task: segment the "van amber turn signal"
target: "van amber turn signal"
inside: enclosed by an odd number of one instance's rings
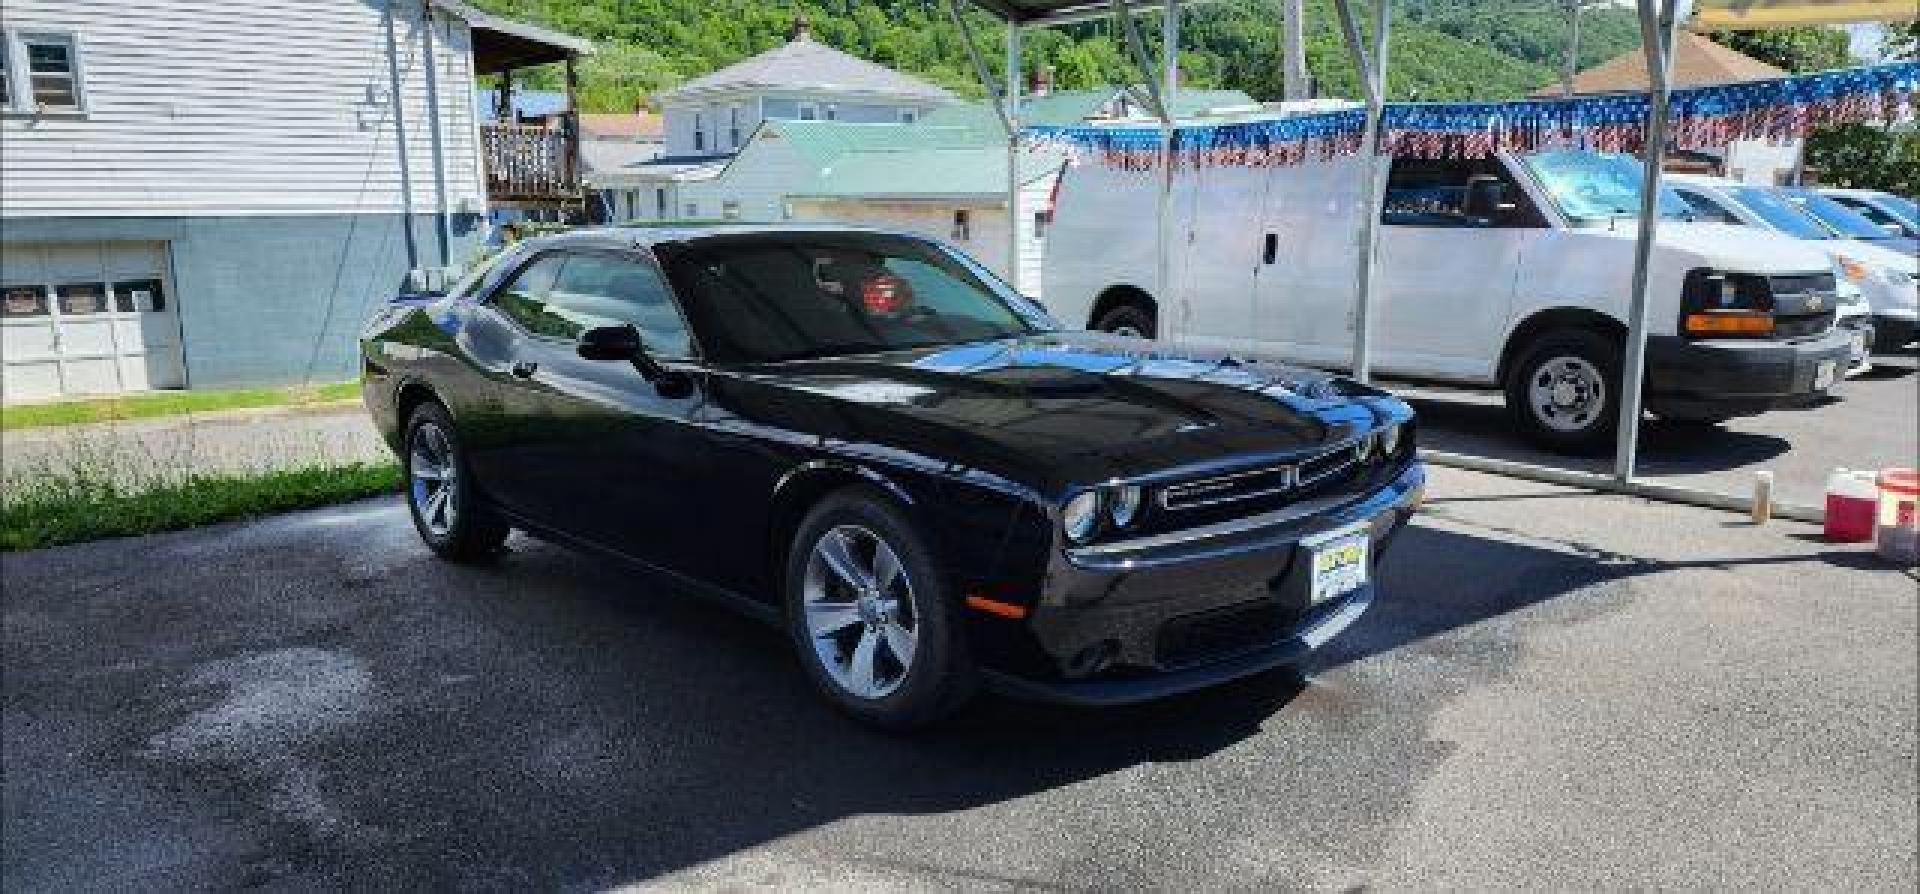
[[[1688,314],[1685,319],[1685,331],[1691,335],[1770,335],[1774,331],[1775,321],[1770,313],[1757,311],[1720,311]]]

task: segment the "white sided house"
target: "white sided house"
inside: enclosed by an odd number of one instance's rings
[[[580,41],[488,16],[451,0],[269,0],[214,4],[180,0],[7,0],[0,76],[0,396],[8,402],[150,389],[339,380],[355,375],[353,340],[370,307],[403,287],[411,271],[459,265],[481,241],[489,184],[474,96],[476,74],[560,60],[590,48]]]

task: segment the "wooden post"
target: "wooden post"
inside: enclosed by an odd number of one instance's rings
[[[497,123],[507,124],[518,123],[513,112],[512,98],[514,69],[508,68],[502,71],[500,84],[495,97],[495,110]]]

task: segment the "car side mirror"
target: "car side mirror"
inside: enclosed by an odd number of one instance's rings
[[[587,330],[580,336],[577,347],[578,355],[587,360],[633,360],[644,354],[641,337],[635,326],[625,324],[597,327]]]
[[[1467,184],[1464,211],[1466,216],[1496,220],[1516,210],[1517,206],[1509,192],[1508,185],[1498,178],[1487,175],[1478,175],[1469,179]]]

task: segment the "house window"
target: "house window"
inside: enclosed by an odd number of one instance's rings
[[[1040,210],[1033,213],[1033,221],[1032,228],[1033,236],[1036,240],[1045,238],[1052,216],[1052,212],[1047,210]]]
[[[819,116],[818,108],[816,104],[812,103],[799,103],[797,113],[800,120],[806,121],[817,120]]]
[[[956,210],[953,214],[950,232],[950,238],[956,241],[969,241],[971,236],[970,212],[966,210]]]
[[[740,124],[740,106],[729,106],[729,132],[730,146],[737,149],[742,143],[742,136]]]
[[[829,121],[833,121],[837,120],[837,106],[829,104],[825,109],[825,119]]]
[[[0,44],[0,107],[23,111],[71,112],[85,110],[85,97],[81,74],[79,43],[74,34],[21,32],[8,34]]]
[[[684,216],[688,218],[697,218],[699,214],[697,203],[689,202],[684,205]]]
[[[738,200],[725,200],[722,204],[722,218],[726,220],[739,220],[741,215],[740,206]]]
[[[913,124],[917,122],[917,111],[912,109],[903,109],[899,111],[899,122],[905,124]]]
[[[706,147],[704,124],[704,114],[695,111],[693,119],[693,149],[697,152],[704,151]]]
[[[667,190],[663,187],[655,188],[655,213],[656,217],[663,219],[667,217],[669,213],[669,208]]]

